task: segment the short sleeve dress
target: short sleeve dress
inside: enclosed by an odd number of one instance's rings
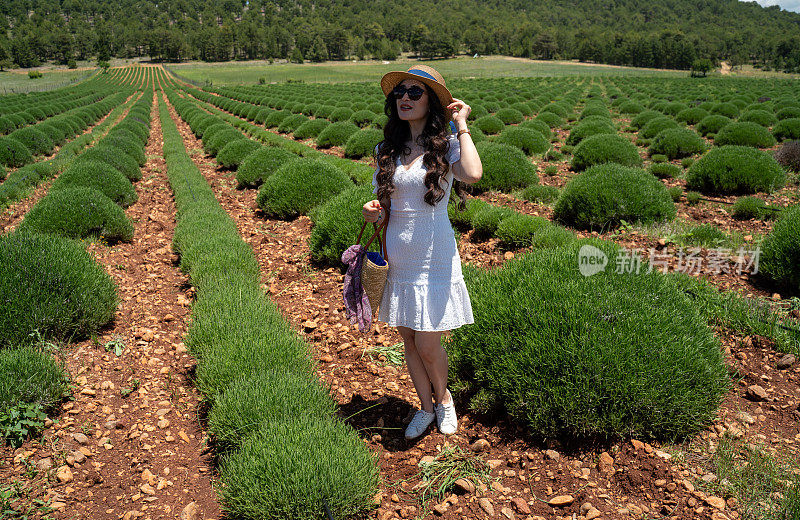
[[[452,167],[447,170],[445,196],[434,206],[429,205],[423,198],[427,190],[424,184],[426,170],[420,157],[406,169],[398,159],[393,179],[395,190],[391,197],[390,217],[386,230],[386,251],[389,263],[386,285],[376,318],[392,326],[404,326],[417,331],[446,331],[474,322],[470,298],[462,274],[460,257],[447,211],[453,180]],[[456,136],[450,135],[447,161],[451,165],[460,159],[460,146]],[[377,193],[377,168],[373,176],[373,193]]]

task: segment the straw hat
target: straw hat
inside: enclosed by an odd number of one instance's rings
[[[420,81],[430,87],[436,94],[443,107],[445,107],[454,101],[450,92],[445,85],[445,82],[440,73],[431,67],[424,65],[413,65],[406,71],[394,71],[386,73],[381,80],[381,87],[384,94],[388,96],[397,84],[406,79],[412,79]]]

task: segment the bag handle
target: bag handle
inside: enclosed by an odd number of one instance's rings
[[[385,237],[386,231],[386,227],[388,223],[388,213],[387,216],[379,225],[373,221],[373,226],[375,231],[364,247],[367,250],[376,237],[378,239],[379,249],[384,259],[388,262],[388,257],[386,251],[386,241]],[[367,222],[364,221],[355,243],[360,244],[362,235],[366,226]],[[380,233],[383,230],[383,240],[381,240]]]

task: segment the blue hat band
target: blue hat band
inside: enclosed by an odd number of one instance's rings
[[[430,74],[422,70],[418,69],[411,69],[407,71],[408,73],[424,77],[428,79],[430,79],[438,83],[439,83],[437,79]]]

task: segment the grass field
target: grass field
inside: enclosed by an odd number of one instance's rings
[[[284,82],[288,79],[321,82],[378,81],[384,73],[394,70],[405,70],[420,61],[406,58],[391,62],[374,61],[310,63],[302,64],[277,63],[271,64],[265,61],[210,63],[198,63],[170,65],[170,69],[184,78],[201,83],[209,81],[215,85],[255,84],[262,77],[267,82]],[[425,61],[440,71],[445,78],[530,77],[556,76],[603,75],[647,76],[660,75],[673,77],[689,75],[687,71],[676,71],[623,67],[566,62],[542,61],[496,56],[475,58],[465,57],[443,60]]]
[[[43,75],[41,78],[33,79],[29,78],[27,69],[19,69],[21,70],[7,71],[0,73],[0,94],[8,94],[24,92],[51,90],[57,88],[65,86],[76,81],[82,80],[92,73],[94,69],[90,70],[79,70],[58,69],[52,70],[44,69],[40,69]]]

